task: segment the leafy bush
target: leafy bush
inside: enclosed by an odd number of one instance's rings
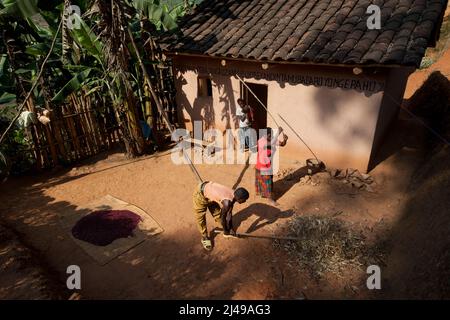
[[[0,174],[2,179],[6,177],[9,173],[15,175],[23,174],[28,172],[34,167],[35,159],[31,151],[31,147],[25,132],[24,130],[16,127],[17,128],[12,129],[6,138],[0,146]],[[9,120],[5,118],[0,118],[0,132],[3,133],[9,124]]]

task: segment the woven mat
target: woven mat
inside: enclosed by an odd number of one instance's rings
[[[66,210],[60,213],[60,222],[62,226],[78,246],[86,252],[90,256],[101,265],[105,265],[117,257],[131,249],[146,240],[149,236],[153,236],[163,232],[161,226],[145,211],[138,207],[116,198],[110,195],[94,201],[85,206],[76,208],[76,210]],[[79,240],[73,237],[72,233],[72,229],[77,222],[84,216],[99,210],[128,210],[140,216],[141,220],[134,232],[133,236],[126,238],[121,238],[114,241],[110,244],[106,246],[97,246],[84,241]]]

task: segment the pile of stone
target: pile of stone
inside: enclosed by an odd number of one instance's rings
[[[319,172],[312,175],[306,175],[299,180],[300,184],[310,185],[313,186],[317,186],[323,183],[326,183],[330,178],[327,172],[325,171],[323,172]]]
[[[307,176],[302,177],[299,182],[301,184],[312,184],[312,179],[310,175],[305,175]]]
[[[341,180],[344,184],[348,184],[357,189],[364,190],[371,192],[375,192],[374,188],[376,185],[376,183],[371,175],[359,172],[360,171],[356,169],[349,168],[347,169],[331,169],[328,171],[331,177],[337,179]]]
[[[286,168],[288,169],[283,169],[279,170],[279,171],[276,176],[277,176],[278,179],[282,179],[291,180],[294,178],[293,175],[293,174],[295,170],[292,168]]]

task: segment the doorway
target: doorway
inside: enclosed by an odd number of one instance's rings
[[[253,127],[257,132],[259,137],[259,130],[267,127],[267,111],[255,97],[248,89],[245,85],[241,83],[241,97],[253,110],[254,118],[254,122]],[[257,84],[246,82],[245,83],[250,89],[267,108],[268,90],[268,85]]]

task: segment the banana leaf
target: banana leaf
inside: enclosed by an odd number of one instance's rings
[[[7,55],[5,54],[1,54],[0,57],[0,77],[2,77],[5,73],[5,69],[7,68],[5,68],[7,60]]]
[[[76,75],[67,83],[64,86],[52,99],[52,102],[63,102],[70,94],[75,92],[81,89],[83,85],[83,84],[88,77],[92,70],[91,68],[88,69]]]
[[[4,94],[0,96],[0,104],[10,104],[12,102],[16,99],[16,95],[11,93],[4,93]]]
[[[30,17],[34,15],[39,12],[37,4],[39,0],[0,0],[4,8],[4,9],[0,10],[0,16],[5,15],[11,15],[20,16],[25,19]]]
[[[179,6],[182,1],[172,1],[169,6],[167,3],[164,4],[159,1],[155,0],[137,0],[132,2],[134,6],[141,14],[145,16],[158,28],[162,27],[166,30],[171,30],[177,28],[176,20],[170,13],[175,7]],[[177,14],[180,11],[176,11]]]
[[[47,54],[50,48],[50,46],[46,43],[34,43],[36,44],[29,45],[25,50],[26,53],[33,56],[43,56]]]
[[[103,65],[103,46],[101,42],[84,21],[81,17],[74,13],[73,18],[73,27],[70,31],[75,42],[82,48],[86,50],[86,51]]]

